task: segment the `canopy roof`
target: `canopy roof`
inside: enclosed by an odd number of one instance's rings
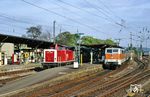
[[[49,48],[51,44],[52,46],[53,42],[50,42],[42,40],[27,38],[21,37],[9,35],[0,34],[0,42],[3,43],[7,43],[22,44],[26,44],[29,46],[27,47],[38,48]]]

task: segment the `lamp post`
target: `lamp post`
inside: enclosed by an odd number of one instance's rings
[[[149,35],[146,39],[146,52],[148,50],[147,47],[147,40],[150,39]]]
[[[55,42],[55,29],[56,21],[53,21],[53,42],[55,45],[56,40]]]
[[[84,35],[84,33],[77,33],[79,36],[78,45],[79,43],[78,48],[78,61],[80,65],[81,59],[80,57],[81,53],[81,48],[80,50],[81,46],[81,35]]]

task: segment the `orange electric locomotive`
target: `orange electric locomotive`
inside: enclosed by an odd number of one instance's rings
[[[127,54],[123,48],[106,48],[105,51],[105,59],[103,64],[103,68],[106,69],[115,69],[119,66],[121,66],[123,62],[125,62],[128,58]]]

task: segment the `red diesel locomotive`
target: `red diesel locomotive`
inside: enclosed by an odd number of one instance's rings
[[[60,48],[57,46],[55,46],[55,49],[45,49],[44,51],[44,55],[43,64],[42,62],[43,67],[47,67],[46,68],[53,66],[56,66],[64,64],[66,64],[74,62],[74,52],[71,50],[64,48]]]

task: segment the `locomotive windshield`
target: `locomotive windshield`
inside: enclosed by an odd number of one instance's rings
[[[118,53],[118,49],[107,49],[107,53]]]
[[[112,49],[108,49],[107,52],[108,53],[112,53]]]
[[[118,49],[113,49],[113,52],[116,53],[118,52]]]

